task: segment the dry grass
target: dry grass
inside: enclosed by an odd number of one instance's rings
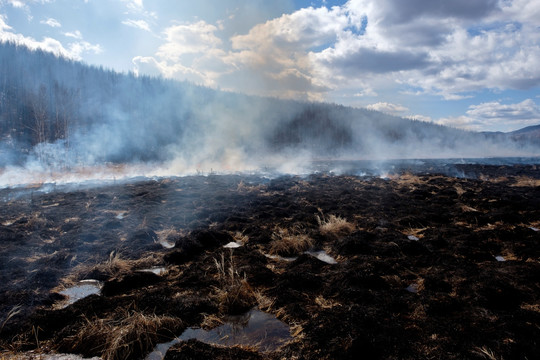
[[[1,333],[4,327],[9,320],[15,316],[22,312],[22,307],[21,305],[17,305],[13,307],[12,308],[7,314],[6,317],[2,322],[0,326],[0,333]]]
[[[234,232],[230,232],[230,234],[233,238],[235,242],[245,245],[249,240],[249,237],[242,232],[238,231]]]
[[[242,179],[238,184],[237,187],[237,191],[240,192],[258,192],[263,191],[266,187],[266,186],[261,184],[255,185],[246,185]]]
[[[256,299],[257,305],[257,306],[261,311],[270,312],[272,308],[273,308],[275,303],[275,299],[271,298],[270,298],[265,295],[260,291],[255,291],[254,294]]]
[[[536,179],[524,176],[520,176],[515,178],[515,183],[509,186],[518,187],[536,187],[540,186],[540,179]]]
[[[486,359],[493,360],[503,360],[503,358],[501,357],[497,357],[494,353],[493,351],[492,351],[488,348],[484,346],[485,347],[478,347],[472,352],[474,353],[481,356],[485,357]]]
[[[293,256],[307,250],[313,246],[313,241],[307,234],[297,229],[291,230],[278,227],[272,235],[272,241],[270,245],[270,253],[275,255],[286,256]]]
[[[98,354],[105,360],[115,360],[135,358],[141,358],[145,354],[151,351],[158,341],[163,341],[167,334],[172,338],[182,323],[180,319],[165,316],[149,315],[138,312],[130,312],[126,311],[116,319],[105,319],[85,320],[85,324],[79,329],[78,333],[63,340],[61,347],[63,351],[86,354]]]
[[[63,286],[65,287],[72,286],[80,280],[99,277],[100,279],[107,278],[112,278],[122,276],[131,273],[137,269],[149,268],[160,264],[162,260],[158,255],[152,254],[136,260],[123,259],[119,253],[112,251],[109,255],[109,259],[103,262],[96,264],[90,264],[86,263],[78,265],[72,272],[71,275],[63,280]]]
[[[223,314],[235,314],[244,312],[255,305],[257,301],[254,290],[251,287],[247,281],[245,276],[240,276],[235,267],[232,252],[231,250],[228,266],[223,252],[220,260],[214,258],[217,271],[217,276],[221,286],[215,288],[220,311]]]
[[[205,330],[210,330],[224,324],[224,322],[222,318],[214,314],[205,314],[204,317],[202,324],[201,322],[201,327]]]
[[[181,230],[178,230],[172,227],[168,227],[170,228],[163,229],[159,231],[155,231],[158,237],[158,242],[161,243],[170,243],[170,239],[176,239],[186,235],[185,231]],[[174,242],[170,244],[174,246]]]
[[[315,303],[320,307],[323,309],[331,309],[338,306],[342,306],[341,305],[339,302],[329,299],[324,298],[322,295],[319,295],[319,296],[315,298]]]
[[[320,232],[324,235],[329,236],[334,236],[336,237],[346,235],[350,233],[355,230],[355,226],[344,218],[332,214],[327,217],[325,217],[321,212],[321,216],[316,216],[319,227]]]

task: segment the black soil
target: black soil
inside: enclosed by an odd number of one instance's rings
[[[12,354],[31,350],[78,353],[87,356],[143,358],[156,345],[180,335],[186,327],[210,326],[208,319],[221,319],[257,306],[289,324],[294,339],[274,352],[259,351],[256,345],[249,347],[225,347],[193,340],[181,343],[168,350],[167,359],[227,358],[370,359],[540,359],[540,179],[540,170],[533,166],[471,166],[464,169],[471,177],[458,178],[434,174],[399,173],[389,178],[318,175],[272,179],[244,176],[199,176],[93,187],[56,188],[47,193],[36,189],[0,189],[0,346]],[[298,250],[294,262],[266,256],[281,234],[311,238],[313,250],[326,250],[338,263],[328,264]],[[59,305],[65,298],[58,292],[70,282],[92,278],[104,282],[101,294],[90,296],[63,308]],[[135,336],[133,351],[115,352],[104,345],[108,334],[123,326]],[[349,228],[322,230],[318,221],[330,220],[330,214],[346,220]],[[141,325],[144,336],[131,328],[135,314],[158,320],[155,325]],[[138,270],[150,266],[164,266],[168,271],[159,275]],[[222,262],[227,273],[232,266],[234,281],[220,273],[216,263]],[[244,245],[232,251],[222,246],[235,240]],[[236,291],[244,301],[231,302],[231,294]],[[163,240],[176,245],[170,250],[159,244]],[[124,265],[113,267],[120,259]]]

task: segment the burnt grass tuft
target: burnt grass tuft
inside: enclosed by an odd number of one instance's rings
[[[61,189],[47,194],[34,189],[2,189],[0,195],[0,349],[22,356],[26,350],[68,352],[108,359],[142,358],[158,344],[179,336],[186,327],[201,327],[213,318],[215,323],[256,306],[290,325],[293,340],[274,352],[261,352],[256,347],[223,347],[192,340],[172,347],[167,359],[202,358],[259,358],[352,359],[433,359],[540,359],[540,169],[529,167],[479,166],[465,168],[477,178],[456,178],[440,175],[397,174],[386,180],[372,177],[314,175],[303,178],[289,176],[268,180],[251,176],[197,176],[120,184],[81,189]],[[97,279],[103,284],[101,295],[92,295],[65,307],[57,306],[66,299],[59,292],[83,279]],[[324,250],[338,262],[329,265],[304,251]],[[167,269],[160,275],[140,270],[157,266]],[[222,248],[233,240],[243,244],[239,249]],[[166,249],[159,242],[164,237],[174,248]],[[295,256],[288,261],[278,256]]]

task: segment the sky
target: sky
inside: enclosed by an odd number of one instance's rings
[[[540,0],[286,0],[0,0],[0,41],[14,41],[87,63],[126,72],[184,80],[218,89],[256,95],[335,103],[381,111],[394,115],[477,131],[511,131],[540,123]]]

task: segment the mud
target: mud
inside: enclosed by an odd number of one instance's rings
[[[254,307],[288,325],[291,339],[280,347],[206,342],[202,339],[182,341],[169,349],[166,359],[217,358],[275,359],[288,358],[323,359],[371,358],[432,359],[533,359],[540,358],[540,228],[540,169],[533,165],[462,165],[459,178],[435,173],[412,173],[402,169],[385,177],[319,174],[302,177],[286,176],[273,179],[235,175],[170,178],[94,187],[55,189],[49,192],[29,188],[0,190],[0,344],[6,357],[31,351],[35,354],[66,353],[107,358],[145,358],[158,344],[173,341],[187,330],[208,332],[221,327],[230,316],[244,314]],[[66,306],[65,290],[91,278],[104,284],[100,291]],[[304,242],[305,248],[277,248],[287,241]],[[343,222],[323,227],[332,217]]]

